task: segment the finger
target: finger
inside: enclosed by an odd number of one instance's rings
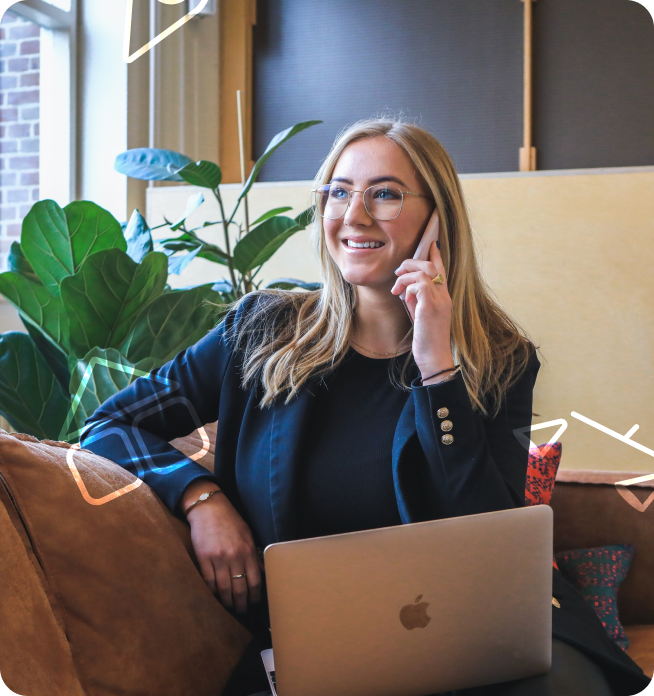
[[[198,559],[201,574],[205,582],[213,594],[217,594],[217,588],[215,570],[211,560],[203,557]]]
[[[229,567],[223,563],[217,568],[214,563],[217,588],[220,601],[225,607],[230,608],[234,605],[232,593],[232,581],[230,575]]]
[[[429,273],[436,270],[437,266],[431,259],[431,250],[430,253],[430,260],[405,259],[395,271],[396,275],[401,276],[407,273],[421,271]]]
[[[432,276],[422,271],[417,271],[419,272],[408,273],[398,278],[395,283],[391,291],[394,294],[400,294],[405,288],[414,283],[419,282],[427,282],[432,283],[432,278],[436,276],[436,273]]]
[[[248,596],[248,600],[250,603],[259,602],[261,599],[261,574],[259,568],[257,557],[253,556],[246,559],[246,566],[245,571],[247,578]]]
[[[231,576],[232,593],[234,604],[234,608],[237,613],[247,613],[248,597],[248,583],[244,568],[239,571],[235,572],[231,571]],[[235,576],[242,576],[244,577],[232,577]]]

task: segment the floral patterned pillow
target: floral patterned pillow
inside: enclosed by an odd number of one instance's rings
[[[619,586],[624,579],[632,561],[635,550],[634,545],[622,544],[560,552],[555,555],[561,573],[591,605],[611,638],[624,650],[628,649],[629,641],[619,620],[617,604],[617,594]]]
[[[549,445],[548,443],[529,448],[528,465],[525,490],[525,501],[527,506],[546,504],[550,502],[556,477],[561,459],[562,445],[559,441]],[[556,561],[553,557],[553,567],[558,568]]]

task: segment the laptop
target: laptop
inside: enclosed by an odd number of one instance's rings
[[[261,653],[274,696],[419,696],[518,679],[545,673],[551,667],[551,640],[553,523],[551,507],[542,505],[269,545],[264,552],[273,649]]]

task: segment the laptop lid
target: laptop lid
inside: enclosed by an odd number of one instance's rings
[[[265,550],[266,577],[278,694],[285,696],[417,696],[528,677],[546,672],[551,665],[552,513],[550,506],[536,506],[311,539],[274,544]]]

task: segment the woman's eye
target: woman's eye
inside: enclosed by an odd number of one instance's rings
[[[330,197],[341,200],[348,198],[348,191],[343,188],[333,188],[333,186],[330,190]]]
[[[375,192],[374,198],[382,200],[395,200],[399,197],[396,191],[388,189],[382,189]]]

